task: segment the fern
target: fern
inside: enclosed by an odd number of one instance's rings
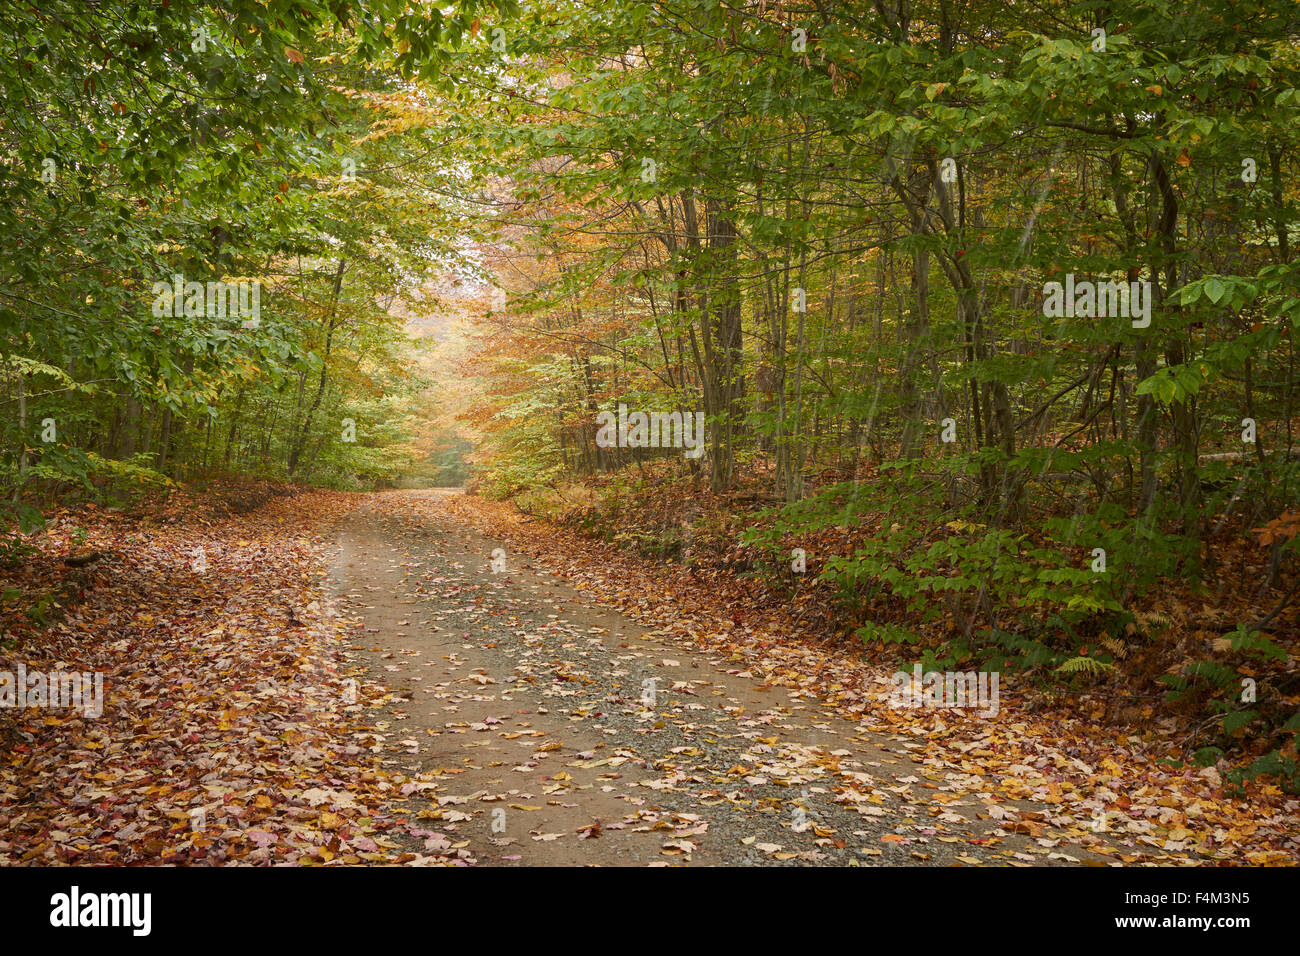
[[[1076,656],[1065,661],[1056,669],[1056,673],[1067,674],[1085,673],[1092,674],[1098,674],[1113,670],[1114,665],[1086,656]]]

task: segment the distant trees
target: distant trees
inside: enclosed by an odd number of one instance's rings
[[[1267,447],[1289,448],[1295,224],[1294,11],[1284,3],[1259,3],[1251,30],[1242,30],[1230,5],[1212,3],[1193,14],[1157,3],[1053,5],[1049,31],[1035,12],[1001,4],[887,3],[771,9],[718,5],[679,11],[636,1],[596,12],[578,3],[526,11],[504,56],[482,43],[463,52],[459,67],[479,78],[457,134],[494,144],[488,170],[511,184],[498,216],[513,249],[536,253],[535,267],[510,266],[523,280],[513,311],[520,358],[538,363],[549,391],[567,374],[553,436],[595,435],[594,411],[633,399],[653,408],[701,407],[709,417],[709,482],[718,489],[734,482],[738,456],[768,459],[773,492],[797,501],[806,475],[871,459],[929,460],[961,475],[962,500],[991,524],[1015,526],[1056,490],[1041,486],[1041,475],[1076,470],[1102,500],[1200,537],[1208,515],[1198,454],[1227,447],[1248,451],[1258,470],[1245,479],[1268,493],[1253,518],[1268,517],[1294,488],[1285,460],[1240,447],[1237,422],[1255,408]],[[1145,323],[1106,297],[1059,314],[1044,306],[1042,289],[1067,281],[1143,290],[1153,305]],[[610,467],[620,460],[589,453],[570,467]],[[955,448],[941,442],[940,419],[956,422]]]
[[[420,384],[404,354],[408,345],[386,306],[415,287],[458,238],[446,224],[455,210],[422,183],[397,184],[388,168],[409,146],[401,137],[400,71],[433,73],[447,55],[441,43],[469,30],[473,6],[418,17],[396,0],[136,3],[92,5],[56,1],[10,9],[0,41],[0,139],[0,226],[7,252],[0,264],[0,404],[14,412],[0,416],[0,491],[10,513],[32,522],[42,494],[78,485],[135,484],[223,468],[341,483],[392,474],[411,457],[411,420]],[[175,281],[184,295],[158,310],[156,299]]]

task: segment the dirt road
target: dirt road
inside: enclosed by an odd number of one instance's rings
[[[435,775],[440,787],[427,798],[416,790],[408,808],[429,846],[465,846],[481,865],[880,865],[963,865],[1111,863],[1080,845],[1101,839],[1051,827],[1052,807],[1018,806],[1041,825],[1007,824],[1007,802],[963,791],[908,757],[908,739],[867,732],[784,688],[767,686],[697,648],[664,643],[623,616],[467,527],[438,504],[452,491],[401,491],[376,496],[342,525],[331,579],[342,613],[352,619],[352,659],[370,706],[380,710],[387,766],[414,775]]]

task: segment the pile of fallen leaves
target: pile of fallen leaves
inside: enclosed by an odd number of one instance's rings
[[[0,570],[0,671],[102,673],[103,703],[99,717],[69,708],[0,709],[0,864],[258,864],[467,863],[473,860],[444,841],[426,854],[403,813],[404,798],[437,785],[397,778],[376,766],[383,743],[367,722],[367,698],[376,688],[358,685],[343,673],[343,629],[325,591],[327,531],[359,498],[319,492],[272,493],[243,487],[230,494],[174,495],[161,507],[138,517],[88,506],[55,515],[44,533],[31,538],[37,551],[17,566]],[[62,560],[95,555],[80,568],[69,568]]]

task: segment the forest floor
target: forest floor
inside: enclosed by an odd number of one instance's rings
[[[174,496],[163,508],[131,515],[91,508],[58,515],[26,562],[0,573],[0,669],[102,671],[103,716],[54,709],[0,710],[0,863],[617,864],[953,865],[1286,864],[1300,860],[1299,801],[1258,783],[1241,796],[1227,794],[1214,767],[1175,771],[1159,761],[1172,744],[1157,728],[1126,735],[1077,715],[1039,712],[1029,692],[1004,682],[998,713],[890,707],[891,674],[839,649],[799,638],[747,610],[725,582],[639,559],[523,517],[511,508],[443,490],[354,495],[280,489],[243,498]],[[61,558],[93,549],[103,558],[70,571]]]

